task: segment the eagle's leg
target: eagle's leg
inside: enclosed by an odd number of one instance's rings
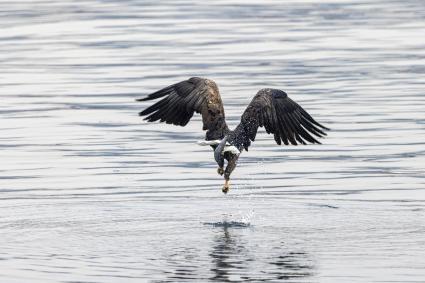
[[[223,170],[224,164],[224,159],[222,155],[221,157],[217,163],[219,167],[218,166],[217,172],[219,175],[223,175],[224,173],[224,168]]]
[[[223,193],[227,194],[227,193],[230,189],[230,183],[229,185],[230,180],[230,176],[233,170],[236,168],[237,162],[239,155],[233,154],[232,154],[228,161],[226,168],[224,172],[225,184],[224,182],[223,190],[222,188]]]
[[[223,185],[222,191],[224,194],[228,194],[226,193],[228,192],[230,188],[229,181],[231,180],[227,179],[225,181],[224,187]]]

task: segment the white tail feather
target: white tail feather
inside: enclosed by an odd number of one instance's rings
[[[204,141],[197,141],[197,144],[201,146],[216,145],[218,145],[220,142],[220,140],[212,140],[206,141],[202,140]]]
[[[231,145],[228,143],[226,143],[226,146],[225,146],[223,151],[222,154],[225,152],[230,152],[234,154],[240,154],[240,152],[235,146]],[[212,140],[206,141],[202,140],[204,141],[197,141],[197,144],[201,146],[218,145],[220,142],[220,140]]]

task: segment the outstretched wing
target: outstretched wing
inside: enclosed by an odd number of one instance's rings
[[[274,138],[277,144],[281,145],[282,141],[286,145],[291,144],[295,145],[299,144],[316,143],[321,144],[313,136],[321,137],[327,134],[322,130],[330,130],[317,122],[299,105],[287,96],[285,92],[275,89],[261,89],[255,96],[241,117],[241,121],[235,130],[232,139],[233,144],[239,148],[245,148],[247,151],[252,141],[254,141],[257,133],[258,127],[265,127],[267,134],[274,134]]]
[[[148,116],[143,119],[149,122],[158,121],[176,125],[185,126],[189,121],[195,112],[201,113],[203,122],[203,130],[207,130],[207,139],[221,139],[228,130],[225,120],[224,109],[217,85],[211,80],[197,77],[193,77],[189,79],[169,86],[151,94],[144,98],[136,100],[139,101],[144,101],[163,98],[138,114],[141,116]]]

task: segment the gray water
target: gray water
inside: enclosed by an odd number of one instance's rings
[[[192,1],[110,1],[104,0],[64,1],[5,1],[0,1],[0,236],[0,282],[277,282],[425,282],[425,35],[425,2],[420,0],[402,1],[331,1]],[[279,147],[262,129],[249,152],[244,152],[234,173],[229,195],[222,195],[223,179],[217,175],[212,151],[195,143],[204,137],[200,117],[196,116],[185,128],[143,122],[136,114],[150,103],[136,103],[134,99],[194,75],[214,79],[220,87],[229,125],[235,128],[245,107],[260,87],[282,88],[322,123],[332,129],[322,145]]]

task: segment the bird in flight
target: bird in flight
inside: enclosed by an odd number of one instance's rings
[[[142,116],[147,116],[143,119],[149,122],[158,121],[181,126],[185,126],[189,121],[195,112],[202,114],[203,128],[206,132],[205,140],[197,144],[211,146],[214,151],[214,157],[218,165],[217,173],[224,176],[225,181],[222,191],[226,194],[230,188],[230,176],[235,168],[239,157],[243,150],[249,151],[248,148],[255,139],[259,127],[264,127],[268,134],[273,134],[277,144],[293,145],[310,143],[321,144],[313,136],[322,137],[326,135],[325,130],[330,130],[314,120],[301,106],[291,99],[284,91],[270,88],[265,88],[258,91],[242,115],[240,123],[234,130],[230,130],[226,123],[223,105],[217,85],[213,80],[196,77],[168,86],[136,101],[146,101],[162,98],[138,114]],[[228,164],[224,170],[225,160]]]

